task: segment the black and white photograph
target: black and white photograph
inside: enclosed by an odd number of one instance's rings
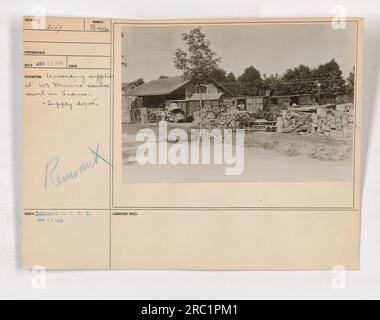
[[[122,147],[123,183],[212,182],[353,181],[353,136],[355,112],[355,88],[357,24],[349,21],[343,26],[328,22],[311,22],[304,23],[177,24],[137,25],[124,25],[122,31]]]
[[[16,0],[3,5],[0,33],[1,141],[0,178],[0,300],[122,300],[126,319],[241,318],[253,313],[255,300],[378,300],[380,296],[380,217],[379,213],[380,151],[378,140],[380,133],[380,12],[375,1],[342,0],[337,3],[329,1],[227,0],[112,0],[64,0]]]

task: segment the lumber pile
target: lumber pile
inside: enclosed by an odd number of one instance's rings
[[[216,123],[217,127],[222,128],[236,129],[241,128],[245,128],[249,126],[254,120],[250,114],[250,113],[246,111],[242,111],[235,108],[228,108],[227,110],[223,111],[218,115],[216,119]]]
[[[324,135],[339,138],[346,138],[352,136],[353,120],[353,104],[346,104],[344,105],[328,105],[315,107],[311,107],[307,109],[303,108],[290,108],[292,109],[282,111],[282,115],[277,120],[277,131],[284,133],[316,133],[320,135]]]
[[[316,115],[313,122],[313,131],[319,134],[324,135],[340,138],[344,138],[352,136],[353,126],[353,109],[352,105],[348,104],[349,105],[339,105],[336,109],[332,109],[318,108]]]
[[[249,112],[239,110],[233,107],[227,107],[229,108],[224,108],[217,111],[208,110],[206,109],[201,111],[194,116],[194,122],[204,127],[208,128],[217,127],[223,129],[232,129],[245,128],[251,125],[254,120],[252,116]]]
[[[283,120],[284,128],[280,131],[283,133],[304,133],[311,132],[313,118],[312,120],[312,114],[305,112],[300,112],[290,111],[288,112],[284,112],[283,115]]]

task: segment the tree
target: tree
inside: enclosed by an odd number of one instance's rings
[[[263,91],[270,90],[273,92],[278,92],[280,88],[280,82],[279,75],[277,74],[272,74],[269,76],[268,77],[265,73],[263,76],[262,86],[263,90]]]
[[[333,58],[329,63],[319,65],[317,68],[312,69],[307,66],[302,64],[292,69],[287,69],[283,75],[279,78],[272,75],[270,77],[264,76],[263,85],[265,89],[269,88],[275,91],[275,95],[287,95],[310,94],[342,94],[347,91],[347,85],[342,76],[342,72],[337,62]]]
[[[239,94],[248,95],[257,95],[261,92],[263,83],[262,80],[260,72],[255,68],[252,65],[244,70],[243,74],[238,77],[237,81],[240,85],[240,90]]]
[[[234,73],[231,72],[227,74],[225,81],[228,83],[232,83],[236,82],[236,78],[234,74]]]
[[[139,78],[134,81],[131,82],[136,86],[136,87],[141,85],[145,83],[143,79],[144,78]]]
[[[184,33],[182,37],[187,46],[187,52],[179,48],[175,51],[174,64],[177,69],[183,71],[184,78],[192,81],[199,87],[202,83],[209,82],[210,75],[218,69],[221,59],[217,57],[216,53],[210,49],[210,41],[206,39],[206,35],[202,32],[200,27],[196,27],[188,33]],[[202,96],[200,93],[200,108],[203,109]]]
[[[350,72],[348,77],[346,81],[346,93],[349,97],[353,97],[354,96],[355,76],[354,70],[351,72]]]
[[[320,89],[319,93],[334,94],[345,94],[345,81],[342,76],[342,72],[338,63],[333,58],[331,61],[325,64],[320,65],[314,70],[312,75],[313,79],[317,82]]]
[[[234,73],[230,72],[231,73],[228,73],[225,79],[224,86],[226,88],[232,93],[236,95],[240,94],[239,93],[239,87],[236,81],[237,81],[235,76]]]
[[[220,68],[213,70],[210,75],[210,77],[214,80],[219,83],[223,83],[226,82],[226,71]]]
[[[244,70],[243,74],[238,77],[237,81],[240,82],[253,83],[257,81],[261,81],[261,75],[259,71],[255,68],[252,65]]]
[[[283,92],[280,94],[308,94],[317,93],[318,89],[317,83],[313,78],[313,70],[309,67],[305,65],[301,64],[293,69],[289,69],[285,72],[281,78],[281,81],[279,89]]]

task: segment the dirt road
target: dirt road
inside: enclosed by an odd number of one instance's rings
[[[244,182],[295,181],[352,181],[351,141],[347,140],[336,140],[328,137],[291,135],[287,134],[265,133],[247,133],[245,140],[244,170],[242,175],[236,176],[225,176],[225,165],[143,165],[137,164],[134,160],[134,156],[139,143],[135,143],[135,135],[139,126],[131,127],[123,133],[123,181],[130,183],[201,182]],[[158,129],[153,126],[153,130]]]

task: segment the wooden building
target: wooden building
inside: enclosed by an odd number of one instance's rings
[[[150,108],[153,107],[158,107],[162,104],[170,100],[187,100],[194,99],[194,94],[206,95],[211,94],[224,93],[228,92],[222,85],[211,79],[209,82],[201,85],[197,85],[188,80],[187,80],[182,77],[173,77],[150,81],[127,92],[126,91],[126,96],[134,96],[142,98],[144,107]]]
[[[176,103],[184,111],[186,115],[192,115],[196,112],[200,110],[200,106],[201,100],[203,106],[215,111],[219,109],[223,103],[225,98],[229,96],[229,95],[223,92],[216,92],[212,93],[206,93],[198,94],[200,93],[195,93],[187,99],[174,100],[170,100],[166,101],[167,104]]]
[[[263,110],[267,107],[268,103],[268,97],[264,96],[240,96],[236,97],[233,97],[230,101],[230,105],[236,107],[240,105],[244,105],[246,110],[251,113],[256,113],[261,110]]]

